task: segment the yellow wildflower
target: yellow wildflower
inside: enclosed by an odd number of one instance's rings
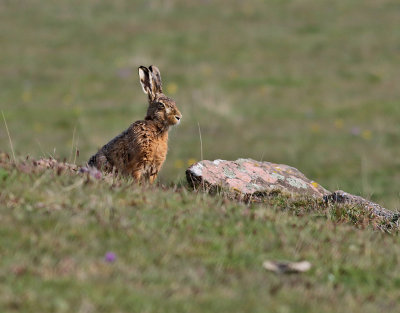
[[[21,97],[23,102],[26,103],[30,102],[32,99],[32,93],[30,89],[25,89],[27,90],[24,90]]]
[[[362,133],[362,137],[366,140],[370,140],[372,137],[372,132],[369,130],[364,130]]]
[[[179,159],[177,159],[174,164],[174,167],[179,169],[183,168],[184,164],[183,160]]]
[[[173,95],[177,92],[178,88],[178,85],[175,83],[173,82],[168,84],[166,90],[167,88],[167,94]]]
[[[344,125],[344,123],[343,119],[336,119],[334,123],[335,127],[338,129],[342,129]]]
[[[314,123],[310,125],[310,129],[312,133],[320,133],[321,128],[319,124],[320,123]]]
[[[33,126],[34,131],[37,133],[38,133],[42,132],[43,128],[43,125],[41,123],[37,122],[35,122]]]
[[[191,158],[187,160],[187,165],[190,166],[197,162],[196,159],[192,158]]]
[[[206,76],[211,76],[213,73],[213,68],[209,65],[205,65],[202,69],[203,74]]]

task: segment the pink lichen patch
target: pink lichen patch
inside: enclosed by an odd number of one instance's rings
[[[264,175],[260,177],[263,179],[263,180],[269,183],[274,184],[278,182],[278,180],[282,180],[282,182],[285,178],[285,177],[279,174],[277,174],[273,172],[269,173],[264,173]]]
[[[244,182],[248,182],[247,183],[251,181],[252,179],[252,178],[249,174],[238,171],[234,173],[236,174],[235,175],[236,179],[238,179]]]
[[[238,190],[243,193],[247,194],[248,193],[253,193],[254,191],[255,190],[248,189],[246,185],[246,183],[239,179],[228,179],[226,182],[230,190],[231,189]]]
[[[264,168],[259,166],[257,167],[253,166],[249,166],[248,169],[250,172],[251,170],[252,175],[256,175],[261,177],[266,174],[266,172]]]
[[[202,177],[207,177],[207,182],[210,184],[219,184],[221,180],[220,177],[221,176],[219,172],[217,170],[205,167],[204,166],[202,173]]]

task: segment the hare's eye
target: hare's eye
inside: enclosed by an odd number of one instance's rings
[[[158,105],[158,109],[162,110],[163,108],[164,110],[165,106],[163,103],[159,102]]]

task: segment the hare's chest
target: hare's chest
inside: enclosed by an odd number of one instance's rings
[[[165,160],[167,153],[167,143],[168,142],[159,140],[160,141],[157,141],[153,142],[152,146],[149,152],[148,160],[152,165],[156,167],[160,167]]]
[[[157,174],[160,169],[166,158],[168,146],[166,140],[153,140],[147,147],[145,153],[144,162],[143,174],[150,176]]]

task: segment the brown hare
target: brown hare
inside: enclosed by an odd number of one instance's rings
[[[106,144],[94,155],[89,159],[88,164],[101,170],[108,172],[114,171],[125,176],[131,176],[138,182],[145,180],[151,183],[155,180],[166,158],[168,141],[168,131],[170,126],[178,124],[181,120],[182,116],[176,105],[174,100],[164,95],[162,91],[161,75],[157,67],[153,66],[146,67],[140,66],[138,70],[141,85],[144,92],[148,95],[149,105],[145,119],[135,122],[126,130]]]

